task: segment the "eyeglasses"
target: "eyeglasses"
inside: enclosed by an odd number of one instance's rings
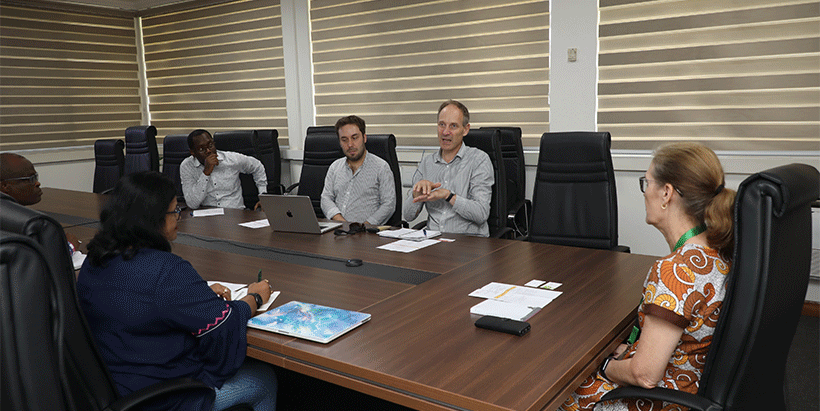
[[[210,141],[207,146],[198,148],[198,149],[195,150],[200,154],[203,154],[215,148],[215,145],[213,141]]]
[[[178,206],[176,206],[176,208],[172,211],[165,213],[168,214],[176,214],[176,219],[179,220],[181,219],[181,215],[182,207]]]
[[[9,178],[1,180],[4,181],[10,181],[14,180],[21,181],[26,181],[32,184],[36,184],[39,180],[39,176],[38,173],[33,174],[33,175],[25,177]]]
[[[639,184],[641,192],[644,193],[649,181],[656,181],[647,179],[645,176],[641,176],[643,177],[639,177]],[[676,187],[675,186],[675,191],[682,197],[684,196],[682,192]]]
[[[648,183],[648,181],[652,181],[654,180],[649,180],[644,176],[640,177],[639,180],[640,191],[645,194],[645,190]]]

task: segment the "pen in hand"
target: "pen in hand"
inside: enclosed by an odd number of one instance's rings
[[[263,270],[259,269],[258,274],[258,278],[257,282],[261,282],[262,280],[262,271]]]

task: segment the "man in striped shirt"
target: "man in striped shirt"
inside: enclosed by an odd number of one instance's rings
[[[328,169],[321,198],[321,208],[326,217],[339,221],[359,222],[374,225],[384,224],[394,212],[396,203],[394,178],[391,169],[386,161],[367,152],[365,145],[367,139],[364,119],[351,115],[338,120],[335,125],[336,132],[345,157],[334,161]]]

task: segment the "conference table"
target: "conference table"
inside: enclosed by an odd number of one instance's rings
[[[395,240],[364,232],[351,235],[285,233],[242,227],[237,224],[265,218],[262,211],[225,209],[223,215],[196,218],[184,211],[173,252],[189,260],[204,279],[240,283],[255,281],[259,269],[280,293],[273,307],[293,300],[370,313],[371,321],[326,344],[248,328],[248,355],[268,363],[417,410],[555,410],[631,331],[645,276],[656,257],[589,249],[448,234],[440,236],[453,242],[440,242],[408,254],[375,248]],[[491,282],[522,285],[533,279],[560,282],[561,295],[528,320],[532,330],[522,337],[476,328],[469,308],[482,301],[467,294]],[[43,201],[32,207],[49,214],[85,244],[93,235],[105,196],[44,187]],[[351,258],[362,259],[361,267],[349,267],[344,263]]]

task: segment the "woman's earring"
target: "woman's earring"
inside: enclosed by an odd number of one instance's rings
[[[662,204],[661,208],[664,210],[667,209],[667,204],[663,203],[665,204]]]

